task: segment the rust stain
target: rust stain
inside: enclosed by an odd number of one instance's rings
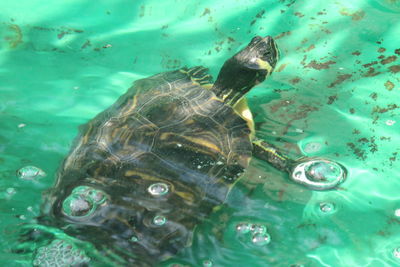
[[[373,65],[378,64],[378,62],[376,61],[375,61],[362,65],[363,67],[367,68]]]
[[[381,47],[377,50],[377,52],[382,53],[383,53],[387,50],[385,48]]]
[[[350,74],[340,74],[342,75],[338,75],[335,81],[331,83],[328,87],[331,88],[339,84],[340,84],[346,80],[352,77],[352,75]]]
[[[298,77],[296,77],[292,79],[289,81],[291,84],[296,84],[300,82],[302,80]]]
[[[311,62],[304,66],[304,68],[312,68],[318,70],[325,69],[329,69],[330,65],[335,64],[337,63],[331,60],[326,62],[324,62],[319,63],[315,60],[312,60]]]
[[[372,67],[370,67],[367,73],[363,74],[364,77],[373,77],[378,75],[382,72],[376,72],[374,68]]]
[[[279,39],[283,37],[291,35],[291,31],[288,31],[284,32],[274,37],[275,40]]]
[[[18,25],[14,24],[9,24],[8,27],[11,33],[11,36],[5,36],[4,38],[8,43],[10,48],[15,48],[20,44],[23,42],[23,35],[21,29]]]
[[[390,91],[396,86],[389,80],[384,83],[385,88],[389,91]]]
[[[277,70],[274,72],[280,72],[284,70],[289,63],[283,63],[285,64],[281,64]]]
[[[362,10],[359,10],[351,13],[347,8],[341,8],[339,11],[340,14],[345,16],[349,16],[351,17],[353,21],[358,21],[364,18],[365,14],[366,13]]]
[[[390,66],[389,69],[392,73],[396,73],[400,72],[400,65],[392,65],[394,66]]]
[[[397,57],[393,55],[394,56],[390,56],[381,60],[380,63],[383,65],[388,64],[397,60]]]

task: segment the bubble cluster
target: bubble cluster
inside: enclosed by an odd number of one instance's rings
[[[261,246],[268,244],[271,240],[271,238],[268,232],[267,233],[267,228],[265,225],[259,224],[244,223],[240,223],[236,225],[236,229],[237,233],[242,234],[242,235],[250,233],[251,235],[251,241],[254,245]]]
[[[299,163],[298,165],[294,167],[291,177],[294,181],[304,185],[312,189],[317,190],[324,190],[333,189],[345,180],[346,176],[346,170],[342,166],[335,162],[323,159],[311,159],[311,160],[304,162]]]
[[[46,173],[44,171],[37,167],[33,166],[25,166],[17,170],[16,174],[18,178],[27,180],[31,180],[44,177],[46,176]]]
[[[107,198],[104,192],[93,188],[88,186],[80,186],[75,188],[72,192],[64,201],[62,207],[64,214],[70,217],[78,217],[89,216],[93,214],[99,206],[105,202]]]
[[[59,267],[78,266],[83,264],[87,264],[90,260],[84,253],[73,245],[66,241],[57,239],[47,246],[40,247],[37,251],[33,261],[33,266],[40,266],[44,267],[47,266],[51,267],[55,266]]]
[[[161,196],[167,194],[169,190],[168,185],[164,183],[154,183],[148,187],[148,191],[151,195],[156,196]]]

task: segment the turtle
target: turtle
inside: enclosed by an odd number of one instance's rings
[[[60,229],[68,236],[93,244],[99,254],[109,256],[126,266],[151,266],[172,256],[191,243],[194,228],[208,217],[212,211],[223,204],[230,190],[244,172],[253,156],[266,161],[279,170],[291,172],[296,161],[289,158],[265,141],[255,137],[252,116],[244,97],[253,87],[261,83],[273,72],[279,57],[279,51],[275,40],[270,36],[255,36],[250,43],[224,63],[215,82],[204,66],[185,67],[138,80],[112,105],[80,128],[80,133],[75,140],[70,152],[60,167],[55,185],[48,193],[39,224]]]

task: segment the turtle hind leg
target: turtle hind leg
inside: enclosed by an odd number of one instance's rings
[[[209,73],[208,70],[209,69],[202,66],[195,66],[197,67],[187,68],[186,67],[181,69],[180,68],[180,72],[185,73],[193,82],[203,86],[204,85],[208,85],[213,83],[212,77]]]
[[[277,169],[288,173],[291,180],[308,188],[314,190],[327,190],[334,189],[344,181],[347,175],[346,169],[340,164],[332,160],[317,157],[313,158],[303,157],[297,160],[291,159],[276,149],[275,147],[260,139],[253,140],[253,150],[254,156],[267,162]]]
[[[253,142],[253,155],[261,160],[263,160],[267,162],[277,169],[283,171],[290,173],[291,173],[293,167],[296,163],[296,161],[289,158],[275,148],[275,147],[261,139],[256,138]]]

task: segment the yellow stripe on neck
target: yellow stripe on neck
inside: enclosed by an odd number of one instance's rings
[[[260,68],[263,69],[267,70],[269,74],[270,73],[274,70],[273,69],[272,66],[266,61],[262,60],[258,58],[256,61]]]

